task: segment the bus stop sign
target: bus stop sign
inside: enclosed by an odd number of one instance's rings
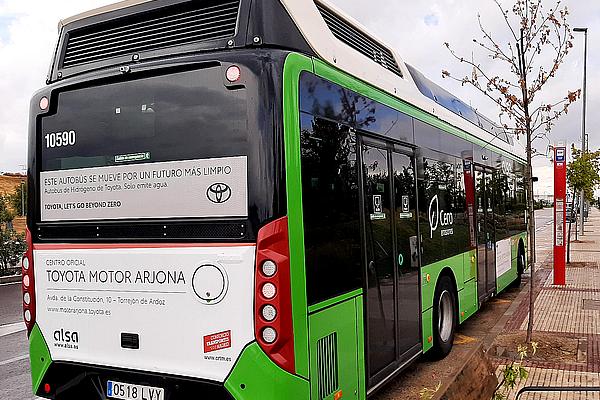
[[[554,217],[554,285],[565,285],[566,274],[565,267],[565,224],[566,190],[566,148],[563,146],[559,146],[554,149]]]

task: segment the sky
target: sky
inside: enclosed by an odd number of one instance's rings
[[[367,8],[363,0],[330,0],[340,8],[360,22],[394,49],[403,60],[421,70],[428,77],[478,109],[492,119],[497,120],[498,114],[496,107],[473,89],[447,79],[442,79],[441,70],[447,70],[458,76],[471,71],[453,59],[443,44],[448,41],[460,54],[468,57],[472,55],[487,69],[494,71],[500,66],[477,51],[471,39],[482,37],[477,24],[477,14],[481,15],[483,23],[501,44],[507,43],[509,36],[501,15],[492,0],[422,0],[413,2],[392,0],[369,0]],[[0,0],[0,92],[5,103],[0,109],[0,172],[23,172],[26,161],[28,108],[31,95],[44,85],[50,60],[57,38],[57,22],[61,19],[86,10],[112,3],[112,0]],[[587,129],[590,139],[590,149],[600,149],[600,113],[596,111],[600,109],[600,53],[595,51],[600,43],[600,1],[562,0],[570,10],[569,21],[572,27],[589,27],[587,94]],[[581,88],[583,79],[583,35],[575,34],[574,47],[555,78],[542,93],[543,99],[549,101],[566,95],[567,91]],[[582,101],[578,101],[553,129],[548,140],[553,143],[565,142],[569,148],[571,143],[581,147]],[[534,173],[540,180],[536,187],[536,193],[552,193],[552,163],[542,156],[534,158]],[[546,153],[548,141],[542,140],[533,144],[541,153]],[[551,7],[555,1],[547,0],[544,6]],[[513,0],[502,0],[503,5],[512,4]]]

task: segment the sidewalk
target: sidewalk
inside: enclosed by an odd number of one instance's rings
[[[509,394],[509,399],[514,399],[518,390],[524,386],[567,386],[600,387],[600,210],[593,208],[583,236],[578,243],[571,242],[571,264],[567,266],[566,283],[564,287],[554,286],[552,272],[552,224],[540,234],[537,248],[536,279],[533,340],[539,343],[538,354],[529,356],[524,364],[529,371],[529,378]],[[501,375],[502,367],[514,357],[516,343],[524,343],[528,317],[528,294],[523,299],[490,349],[489,354],[492,361],[497,367],[497,375]],[[545,392],[534,393],[528,392],[520,396],[521,400],[544,399],[587,399],[600,399],[600,392],[581,392]]]

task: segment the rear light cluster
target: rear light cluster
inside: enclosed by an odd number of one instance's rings
[[[33,249],[31,233],[28,228],[26,232],[27,250],[22,259],[22,285],[23,317],[29,334],[35,324],[36,311],[35,302],[35,292],[33,260]]]
[[[290,271],[288,233],[288,219],[284,217],[272,222],[260,229],[257,241],[255,307],[255,336],[259,345],[272,360],[282,368],[291,373],[295,373],[293,330],[291,300]]]

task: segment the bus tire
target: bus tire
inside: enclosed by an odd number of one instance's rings
[[[457,323],[457,307],[456,292],[452,281],[450,277],[442,274],[436,286],[433,308],[433,347],[431,351],[431,356],[435,359],[441,359],[448,355],[452,349]]]

